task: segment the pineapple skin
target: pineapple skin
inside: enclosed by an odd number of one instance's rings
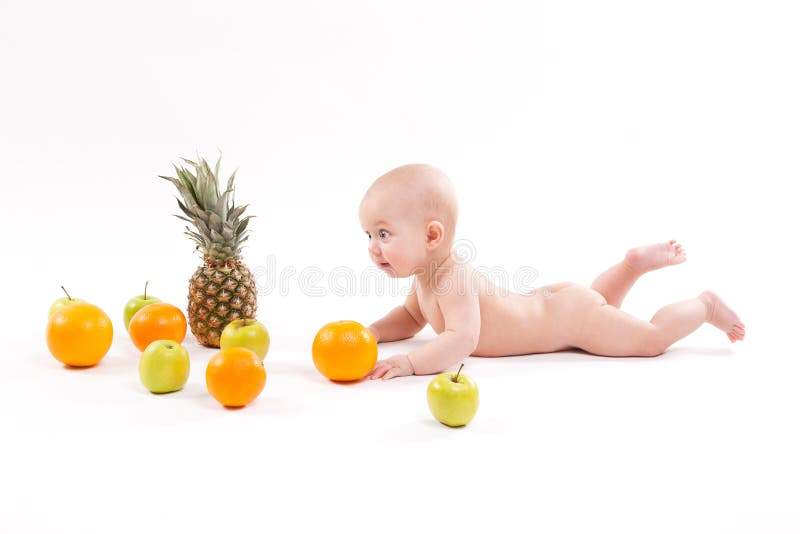
[[[188,310],[188,319],[192,333],[202,345],[218,349],[222,331],[228,323],[240,318],[255,319],[257,306],[255,281],[250,270],[238,259],[222,264],[206,260],[203,265],[199,266],[189,281]]]

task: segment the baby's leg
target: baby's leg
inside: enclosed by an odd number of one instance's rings
[[[713,292],[706,291],[697,297],[668,305],[659,310],[649,322],[638,319],[608,304],[598,305],[590,300],[581,301],[582,310],[579,316],[582,326],[578,331],[572,345],[596,355],[607,356],[656,356],[662,353],[675,342],[687,336],[706,321],[724,331],[732,342],[744,339],[744,326],[734,312]]]
[[[682,263],[686,258],[682,246],[672,239],[671,241],[633,248],[628,251],[623,261],[613,266],[596,278],[590,287],[603,295],[609,304],[616,307],[620,306],[625,296],[638,278],[644,273],[671,265]]]

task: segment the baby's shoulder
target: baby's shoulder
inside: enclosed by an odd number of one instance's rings
[[[429,289],[435,296],[440,297],[444,294],[449,294],[453,292],[458,292],[462,294],[476,291],[480,293],[484,285],[480,283],[481,279],[480,272],[473,268],[469,262],[457,262],[437,270],[431,283]]]

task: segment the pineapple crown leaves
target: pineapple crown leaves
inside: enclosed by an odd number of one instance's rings
[[[187,225],[185,234],[191,238],[202,251],[206,259],[225,262],[236,259],[240,256],[242,245],[249,238],[247,228],[251,215],[242,217],[248,205],[237,206],[234,201],[234,183],[236,171],[228,179],[225,189],[220,192],[219,183],[220,154],[213,171],[205,159],[200,158],[200,164],[182,157],[181,159],[189,166],[173,165],[177,177],[158,176],[172,183],[178,191],[177,202],[183,215],[173,215],[194,226],[194,230]]]

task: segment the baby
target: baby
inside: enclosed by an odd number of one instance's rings
[[[456,196],[450,180],[439,170],[427,165],[414,164],[400,167],[378,178],[367,191],[360,205],[359,217],[369,240],[369,253],[373,262],[391,277],[414,277],[413,286],[405,302],[369,327],[379,343],[411,338],[429,323],[438,336],[420,348],[379,361],[367,377],[371,379],[440,373],[470,355],[490,357],[551,352],[575,348],[600,356],[656,356],[706,322],[722,330],[732,342],[744,339],[745,328],[737,315],[713,292],[705,291],[696,297],[668,305],[660,309],[648,323],[619,310],[623,299],[637,279],[644,273],[686,261],[681,245],[671,241],[630,249],[622,261],[598,276],[589,289],[571,282],[558,283],[524,294],[496,290],[489,279],[453,253],[452,247],[458,212]]]

